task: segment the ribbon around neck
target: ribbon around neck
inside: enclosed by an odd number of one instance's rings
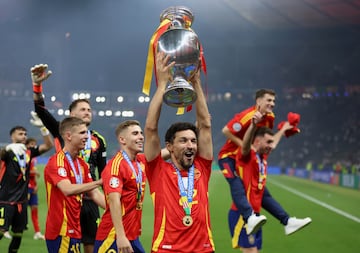
[[[176,171],[178,179],[178,185],[180,193],[181,200],[185,214],[186,215],[190,216],[191,214],[192,200],[194,189],[194,165],[191,166],[188,173],[188,186],[187,191],[186,191],[182,178],[180,171],[174,164],[172,164]]]

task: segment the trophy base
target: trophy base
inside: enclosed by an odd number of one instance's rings
[[[178,82],[174,84],[170,84],[167,88],[163,97],[163,99],[164,103],[172,107],[184,107],[188,106],[192,104],[196,101],[197,97],[197,96],[193,88],[189,83],[185,82],[182,83]]]

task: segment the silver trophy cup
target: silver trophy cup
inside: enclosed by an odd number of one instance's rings
[[[169,19],[171,24],[167,31],[161,35],[158,41],[157,50],[170,56],[170,62],[175,61],[174,67],[170,70],[173,78],[172,82],[168,83],[163,98],[164,102],[168,105],[174,107],[185,107],[192,104],[196,101],[197,96],[189,80],[190,80],[198,69],[200,64],[199,58],[200,54],[200,43],[197,35],[190,29],[194,16],[188,8],[180,6],[168,8],[161,13],[160,20],[161,23],[164,19]]]

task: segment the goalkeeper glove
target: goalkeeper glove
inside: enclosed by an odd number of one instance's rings
[[[39,127],[40,131],[42,135],[42,136],[46,136],[49,135],[49,131],[48,130],[44,125],[40,118],[38,116],[36,112],[32,111],[31,112],[32,119],[30,119],[30,123],[35,126],[38,127]]]
[[[52,71],[51,70],[47,71],[48,65],[46,64],[39,64],[34,66],[30,69],[33,85],[33,89],[34,93],[42,93],[42,81],[46,80],[52,73]]]

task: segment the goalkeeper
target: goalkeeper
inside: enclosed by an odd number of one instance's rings
[[[21,244],[23,232],[26,229],[27,221],[28,183],[29,185],[30,166],[32,159],[51,149],[53,146],[53,142],[48,130],[44,126],[36,114],[32,112],[32,118],[31,123],[40,128],[44,143],[38,146],[26,149],[25,144],[27,137],[27,130],[22,126],[15,126],[10,131],[11,144],[7,145],[0,153],[1,158],[0,177],[0,211],[0,240],[6,231],[11,231],[11,241],[9,245],[8,252],[18,252]]]

